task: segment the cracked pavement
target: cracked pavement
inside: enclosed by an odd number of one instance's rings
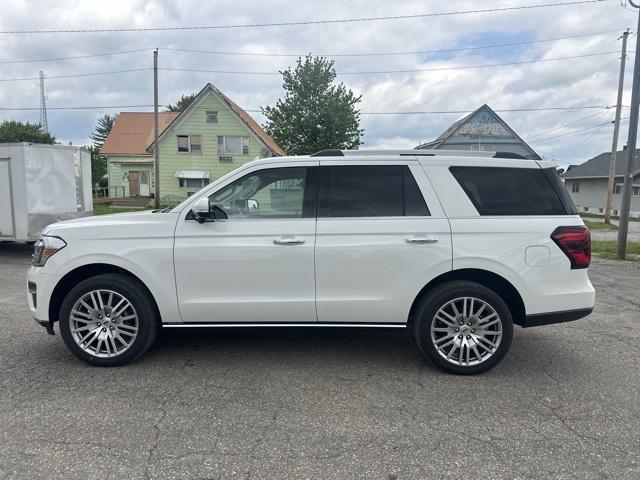
[[[640,263],[595,260],[590,273],[598,293],[595,314],[576,322],[530,329],[516,328],[511,351],[500,365],[486,374],[469,378],[445,375],[422,358],[405,332],[349,330],[184,330],[163,332],[157,344],[137,362],[124,368],[100,369],[83,364],[66,350],[59,335],[51,337],[31,319],[26,302],[25,279],[31,248],[0,243],[0,479],[86,479],[361,478],[386,480],[420,478],[519,478],[640,479],[640,357],[637,346],[640,342]]]

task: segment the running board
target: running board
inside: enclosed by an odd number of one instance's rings
[[[245,323],[240,322],[236,323],[163,323],[162,328],[194,328],[213,327],[220,328],[224,327],[228,328],[241,327],[317,327],[330,327],[353,328],[365,327],[366,328],[407,328],[407,323],[318,323],[320,322],[312,323]]]

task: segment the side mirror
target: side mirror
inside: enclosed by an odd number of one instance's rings
[[[208,221],[212,221],[215,220],[215,213],[211,210],[208,197],[205,197],[200,199],[193,205],[192,210],[196,220],[200,223],[204,223]]]

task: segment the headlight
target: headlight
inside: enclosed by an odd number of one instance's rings
[[[43,236],[35,243],[33,256],[32,257],[32,265],[38,267],[42,267],[50,257],[67,245],[61,238],[50,236]]]

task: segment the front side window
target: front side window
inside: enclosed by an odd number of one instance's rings
[[[339,166],[321,167],[319,191],[318,217],[384,217],[407,216],[428,216],[429,212],[421,192],[409,168],[405,165],[361,165],[357,166]]]
[[[287,167],[261,170],[247,175],[225,187],[208,198],[211,206],[216,205],[224,210],[229,219],[266,218],[302,218],[314,215],[313,198],[315,194],[311,184],[308,180],[308,169],[304,167]],[[305,190],[307,199],[305,202]]]
[[[219,155],[245,155],[249,154],[249,137],[245,136],[218,136],[218,151]]]

